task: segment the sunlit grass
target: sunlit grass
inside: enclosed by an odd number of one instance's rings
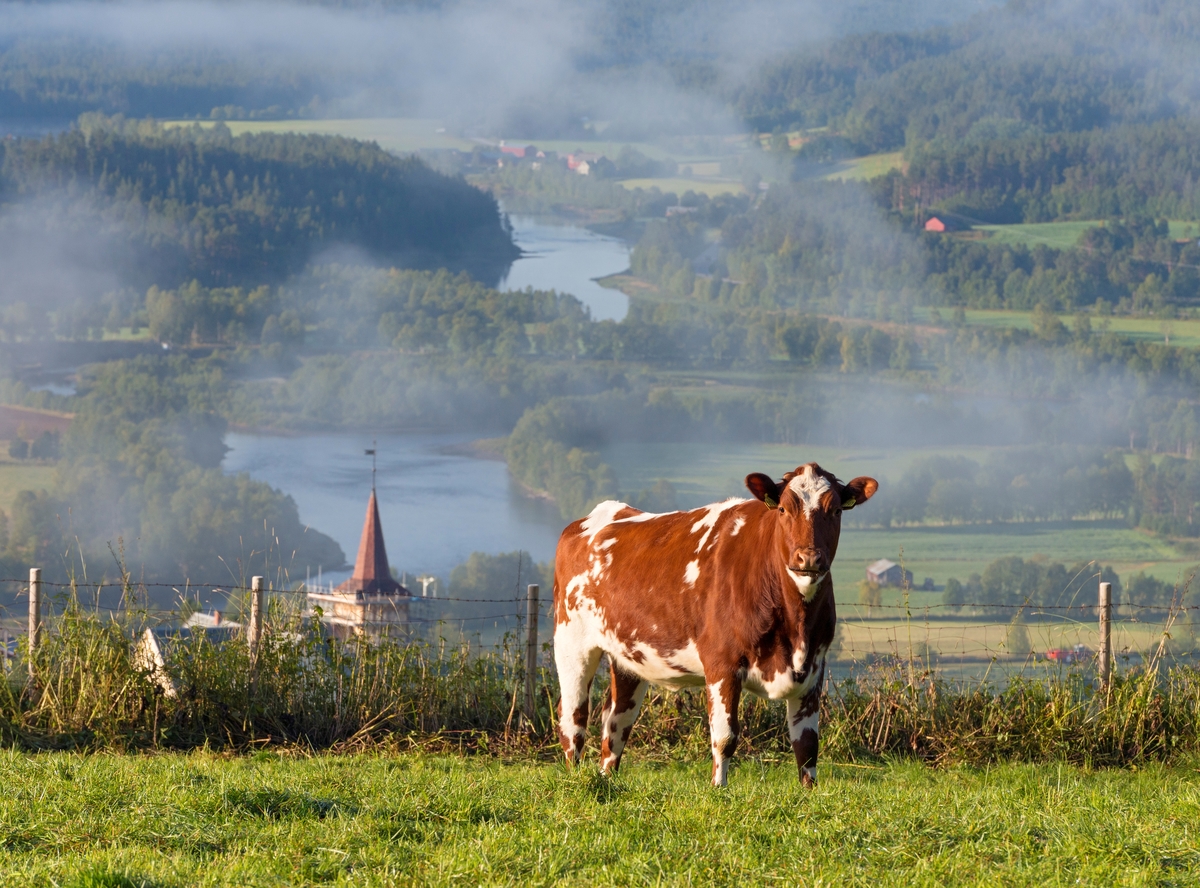
[[[9,442],[0,440],[0,509],[10,512],[17,493],[22,490],[40,490],[52,488],[55,469],[54,465],[26,460],[16,461],[8,457]]]
[[[767,884],[937,885],[1192,884],[1200,875],[1200,782],[1190,766],[1092,772],[1065,765],[930,769],[917,764],[821,765],[818,789],[804,792],[782,750],[777,763],[737,759],[726,791],[708,787],[707,761],[650,762],[638,757],[637,730],[621,776],[599,779],[593,759],[574,773],[553,762],[416,755],[222,758],[207,754],[145,756],[3,755],[0,759],[0,868],[13,884],[203,886],[353,884]]]
[[[901,169],[903,165],[903,152],[897,151],[868,155],[840,162],[837,170],[822,177],[828,180],[852,180],[865,181],[884,175],[893,169]]]

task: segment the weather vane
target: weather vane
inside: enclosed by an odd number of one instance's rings
[[[375,439],[372,440],[372,448],[365,450],[365,455],[368,455],[372,457],[372,492],[375,492],[376,486],[376,465],[377,443]]]

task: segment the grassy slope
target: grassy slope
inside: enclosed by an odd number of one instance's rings
[[[801,791],[791,763],[737,762],[724,792],[706,787],[709,765],[700,752],[685,763],[645,763],[632,747],[624,774],[610,782],[597,777],[593,762],[572,774],[557,764],[420,756],[279,758],[273,755],[228,759],[202,754],[143,757],[3,754],[0,775],[6,790],[0,803],[0,867],[12,883],[84,885],[539,884],[765,884],[935,885],[1185,884],[1200,878],[1200,782],[1190,767],[1088,773],[1068,766],[1005,766],[984,771],[957,767],[938,771],[911,764],[847,767],[824,764],[816,791]]]
[[[975,225],[974,230],[987,232],[989,243],[1025,244],[1031,247],[1040,244],[1059,249],[1067,249],[1076,245],[1084,231],[1105,224],[1099,220],[1076,220],[1060,222],[1001,225]],[[1172,220],[1169,223],[1170,236],[1176,239],[1200,236],[1200,223]]]

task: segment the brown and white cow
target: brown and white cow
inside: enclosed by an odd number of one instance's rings
[[[612,677],[610,697],[603,712],[601,769],[615,773],[649,682],[673,688],[706,687],[715,785],[726,784],[728,761],[737,743],[740,691],[786,701],[789,733],[803,784],[815,783],[818,742],[818,712],[826,653],[834,635],[836,614],[829,570],[838,548],[842,511],[869,499],[878,487],[876,480],[862,476],[844,484],[812,462],[785,475],[781,484],[758,472],[745,479],[756,500],[731,499],[688,512],[646,513],[619,502],[606,501],[564,530],[557,547],[554,586],[555,625],[554,648],[561,689],[558,734],[569,763],[578,763],[584,749],[591,683],[603,653],[608,655]]]

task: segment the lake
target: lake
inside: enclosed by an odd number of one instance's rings
[[[574,295],[590,309],[595,320],[623,320],[628,310],[628,296],[618,291],[602,287],[593,280],[629,269],[630,248],[623,240],[595,233],[579,226],[556,224],[530,217],[510,216],[514,238],[524,255],[513,263],[507,275],[497,287],[501,290],[519,289],[553,290]]]
[[[444,434],[400,434],[377,436],[377,495],[390,565],[409,574],[429,572],[444,578],[474,551],[496,553],[525,549],[538,561],[551,560],[563,522],[554,506],[522,496],[510,479],[504,462],[471,457],[455,451],[473,436]],[[226,436],[227,453],[222,465],[227,473],[244,472],[287,493],[296,501],[302,521],[336,539],[352,563],[356,554],[371,486],[371,460],[363,451],[373,445],[368,434],[321,434],[298,437],[231,433]],[[339,581],[349,575],[346,571],[328,574],[324,579]]]

